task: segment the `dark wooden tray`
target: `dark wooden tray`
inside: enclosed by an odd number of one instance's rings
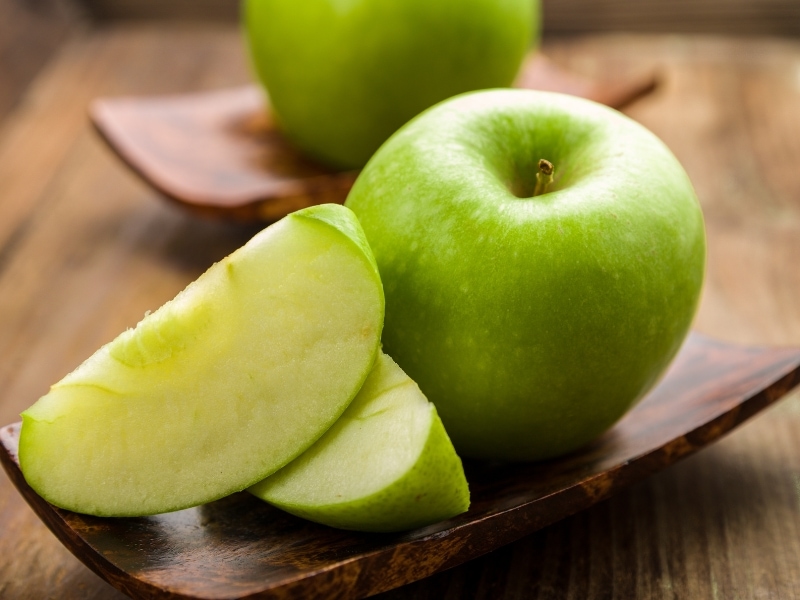
[[[343,202],[356,176],[356,172],[335,172],[308,159],[295,150],[274,127],[263,95],[257,86],[166,97],[145,97],[98,99],[90,107],[90,116],[96,129],[124,163],[165,196],[194,211],[205,215],[243,221],[274,221],[295,210],[324,202]],[[589,80],[561,69],[538,53],[528,58],[517,82],[518,87],[555,91],[581,96],[618,108],[653,90],[657,84],[654,72],[635,78],[600,81]]]
[[[27,486],[16,462],[19,423],[0,429],[0,459],[14,484],[43,521],[76,556],[115,587],[135,598],[208,599],[270,598],[344,598],[363,597],[400,586],[480,556],[594,504],[711,443],[800,384],[800,349],[754,348],[736,346],[692,334],[663,381],[613,429],[589,448],[564,458],[538,464],[465,464],[474,502],[467,513],[445,522],[403,534],[361,534],[331,529],[287,515],[243,493],[193,509],[145,518],[96,518],[60,510],[48,504]]]

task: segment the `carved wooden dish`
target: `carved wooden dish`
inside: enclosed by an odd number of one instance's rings
[[[538,464],[466,464],[473,502],[469,512],[448,521],[404,534],[360,534],[327,528],[287,515],[243,493],[193,509],[145,518],[96,518],[63,511],[48,504],[27,486],[16,462],[19,423],[0,429],[0,460],[19,491],[56,536],[83,562],[118,589],[136,598],[205,599],[361,598],[411,582],[482,555],[592,505],[720,438],[800,383],[800,349],[738,347],[695,334],[690,337],[663,381],[609,433],[586,449],[564,458]]]
[[[330,202],[343,202],[356,176],[356,172],[335,172],[306,158],[291,146],[274,127],[263,95],[257,86],[168,97],[98,99],[91,107],[90,116],[98,132],[125,163],[165,196],[196,212],[212,216],[244,221],[274,221],[291,212],[315,204]],[[541,55],[531,55],[522,70],[517,83],[519,87],[563,92],[588,98],[618,108],[653,90],[656,84],[655,74],[625,80],[591,81],[558,68]]]

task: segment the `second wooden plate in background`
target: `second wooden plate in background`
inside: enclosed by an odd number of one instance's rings
[[[254,85],[233,89],[165,97],[133,97],[95,100],[90,110],[91,119],[99,133],[126,164],[165,196],[196,212],[210,216],[242,221],[274,221],[293,211],[315,204],[344,201],[357,173],[333,171],[306,158],[291,146],[276,129],[270,117],[267,102],[259,87]],[[560,69],[540,54],[529,56],[517,81],[518,87],[561,92],[588,98],[618,109],[655,88],[656,80],[653,74],[619,81],[592,81]]]

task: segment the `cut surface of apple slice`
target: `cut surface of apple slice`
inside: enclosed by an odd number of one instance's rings
[[[104,516],[134,516],[172,511],[214,500],[259,482],[303,452],[336,421],[361,388],[378,355],[384,308],[383,292],[375,263],[357,220],[349,210],[339,205],[320,205],[294,213],[256,235],[250,242],[211,268],[175,298],[99,350],[24,413],[20,444],[20,464],[27,481],[43,498],[64,509]]]
[[[469,491],[462,465],[433,406],[414,383],[389,356],[381,353],[363,387],[340,419],[308,450],[275,474],[250,488],[251,493],[277,507],[304,518],[338,528],[377,532],[403,531],[437,522],[464,512],[469,508]]]

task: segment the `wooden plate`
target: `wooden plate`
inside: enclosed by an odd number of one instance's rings
[[[287,515],[242,492],[205,506],[147,518],[96,518],[73,513],[50,506],[28,487],[19,469],[16,456],[20,424],[0,429],[0,459],[13,482],[43,521],[76,556],[115,587],[133,597],[182,599],[329,598],[362,597],[403,585],[475,558],[598,502],[716,440],[800,384],[800,349],[752,348],[729,345],[693,333],[662,382],[613,429],[592,446],[570,456],[540,464],[466,464],[473,500],[470,511],[453,519],[404,534],[361,534],[331,529]]]
[[[263,94],[257,86],[168,97],[97,99],[90,108],[90,116],[98,132],[125,163],[165,196],[201,214],[243,221],[274,221],[295,210],[324,202],[343,202],[356,176],[356,172],[335,172],[304,157],[289,144],[273,126]],[[531,55],[522,70],[517,83],[519,87],[563,92],[588,98],[618,108],[653,90],[657,84],[653,73],[638,78],[613,81],[591,81],[560,69],[541,55]]]

